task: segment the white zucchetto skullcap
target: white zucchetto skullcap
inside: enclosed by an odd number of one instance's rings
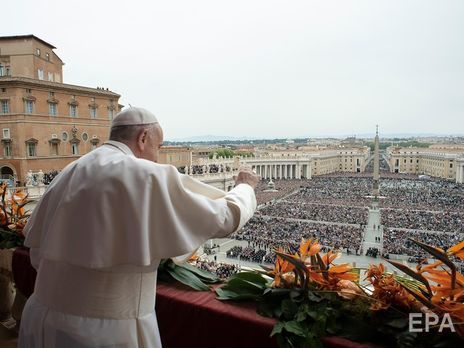
[[[155,115],[149,111],[145,109],[137,107],[131,107],[122,111],[116,115],[111,124],[111,128],[119,126],[123,126],[142,125],[158,123],[158,121]]]

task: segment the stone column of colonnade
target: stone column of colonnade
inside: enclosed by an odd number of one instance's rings
[[[253,166],[259,176],[260,175],[263,179],[299,179],[304,178],[311,179],[311,168],[310,164],[289,164],[277,163],[275,164],[258,164]],[[464,170],[462,172],[464,175]]]
[[[459,164],[457,165],[456,174],[456,183],[464,183],[464,162],[463,164]]]

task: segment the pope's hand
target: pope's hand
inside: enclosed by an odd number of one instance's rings
[[[257,185],[260,179],[260,176],[258,175],[253,171],[249,168],[241,167],[243,168],[240,168],[238,173],[235,177],[234,175],[235,185],[238,185],[244,183],[249,185],[254,189]]]

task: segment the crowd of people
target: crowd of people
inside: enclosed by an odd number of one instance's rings
[[[226,279],[236,273],[240,272],[240,266],[232,264],[220,263],[214,261],[206,260],[197,260],[194,264],[194,266],[212,273],[216,275],[222,279]]]
[[[258,211],[260,215],[298,219],[318,221],[333,222],[352,224],[364,224],[367,222],[368,212],[367,208],[337,205],[319,204],[304,202],[299,203],[283,201],[265,207]]]
[[[383,240],[384,254],[397,254],[406,255],[419,258],[431,256],[409,239],[410,238],[445,250],[450,247],[464,240],[464,233],[438,233],[404,230],[398,229],[388,228],[384,230]]]
[[[188,172],[193,175],[212,174],[225,172],[229,172],[233,169],[228,165],[219,164],[211,164],[209,165],[193,165],[189,168],[184,166],[178,168],[179,172],[185,174]]]
[[[439,212],[420,210],[387,209],[386,209],[381,209],[381,223],[387,227],[410,229],[432,231],[452,232],[459,233],[464,233],[464,213],[450,212]]]
[[[303,183],[302,180],[296,179],[277,180],[273,180],[275,190],[269,191],[269,179],[260,181],[256,189],[256,197],[258,206],[265,204],[269,204],[296,191],[298,191]]]
[[[278,248],[282,248],[292,253],[297,251],[302,238],[316,240],[327,249],[338,249],[355,253],[359,253],[362,237],[362,228],[355,226],[350,226],[330,224],[302,222],[298,221],[291,221],[281,218],[272,218],[261,216],[255,216],[248,222],[240,232],[232,235],[234,239],[248,241],[248,247],[244,249],[240,249],[240,247],[235,247],[228,251],[228,256],[235,257],[244,253],[247,255],[254,255],[258,253],[257,258],[272,258],[273,251]],[[265,252],[258,252],[261,250]]]
[[[44,176],[43,181],[44,185],[49,185],[53,180],[59,173],[59,171],[55,170],[52,171],[44,173]]]
[[[464,191],[461,184],[442,179],[424,180],[412,180],[398,179],[396,180],[382,180],[380,188],[381,195],[386,197],[380,201],[382,207],[386,207],[406,209],[414,209],[438,211],[464,212]]]
[[[379,253],[379,249],[374,247],[369,247],[366,252],[366,256],[371,256],[369,257],[377,258],[377,257]]]
[[[372,205],[372,177],[358,173],[336,173],[305,180],[274,180],[276,191],[268,191],[268,180],[262,180],[256,190],[259,209],[256,214],[244,227],[240,232],[233,234],[232,238],[248,242],[246,247],[235,246],[227,252],[227,257],[259,263],[273,263],[275,259],[275,250],[280,247],[290,253],[297,252],[301,238],[318,240],[325,250],[336,249],[355,254],[360,254],[364,227],[367,225],[368,207]],[[464,194],[463,185],[440,179],[419,180],[417,176],[387,173],[383,172],[380,187],[381,198],[378,200],[381,211],[381,223],[385,226],[383,240],[383,256],[388,258],[390,254],[409,255],[414,261],[429,256],[407,238],[413,238],[434,246],[446,249],[464,239]],[[378,248],[370,248],[366,251],[368,256],[379,257],[381,252]]]

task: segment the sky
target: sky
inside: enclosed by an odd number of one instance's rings
[[[120,104],[144,107],[158,116],[167,140],[203,135],[264,138],[351,135],[373,133],[378,123],[381,133],[464,134],[464,0],[429,1],[421,0],[358,1],[350,0],[331,1],[267,0],[168,0],[161,1],[79,0],[14,0],[2,4],[0,30],[0,36],[33,34],[58,47],[55,51],[64,62],[64,82],[91,87],[106,87],[121,95]]]

